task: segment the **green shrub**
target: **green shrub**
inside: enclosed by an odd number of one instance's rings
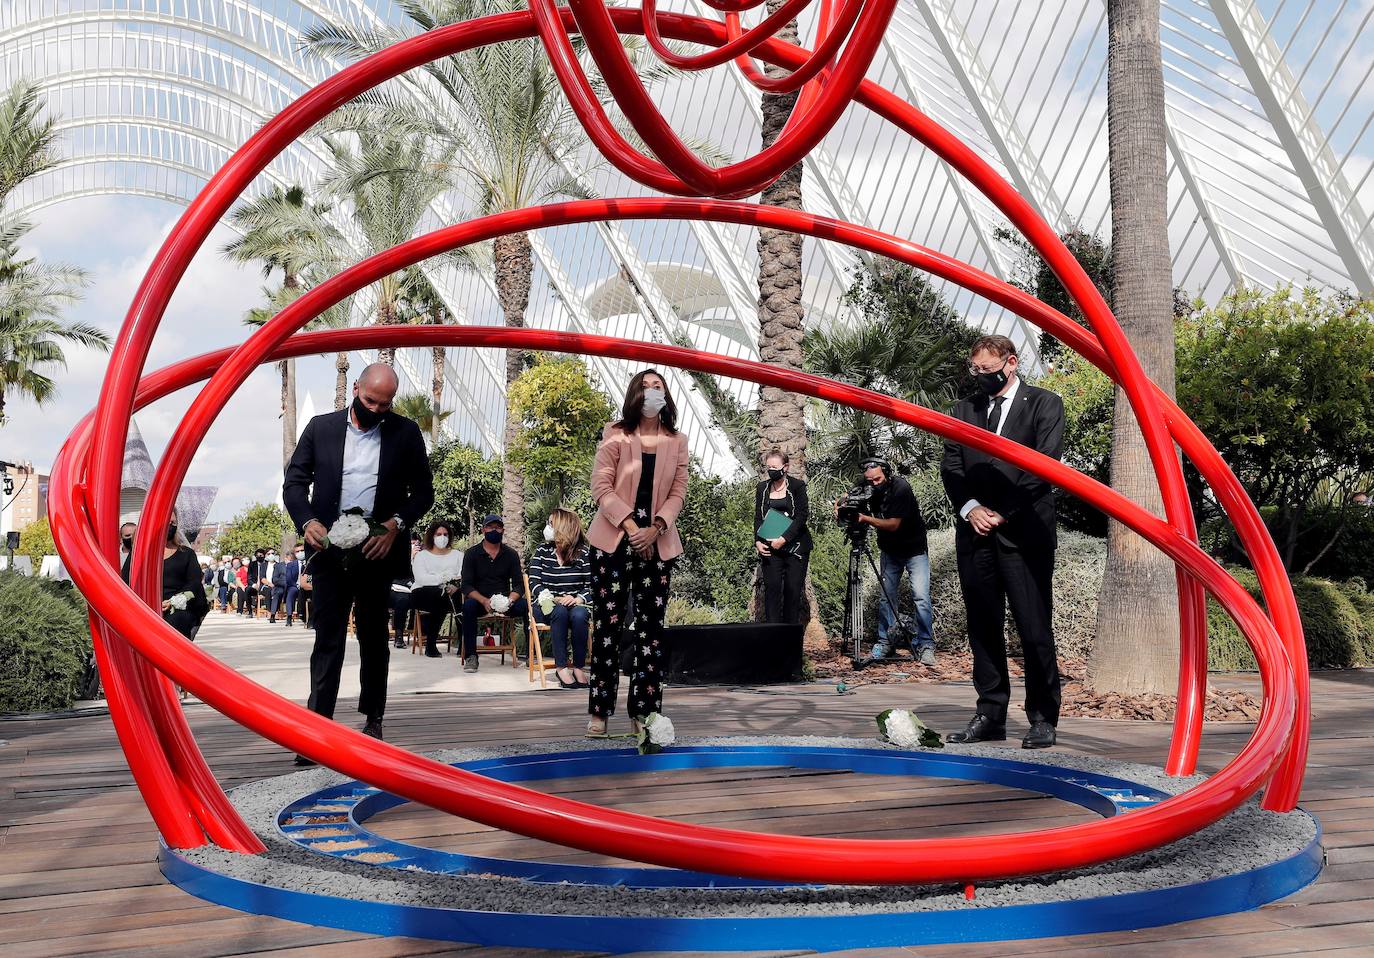
[[[1297,577],[1293,583],[1311,668],[1345,668],[1374,665],[1374,597],[1364,590],[1359,580],[1343,583],[1312,577]],[[1213,599],[1208,602],[1209,660],[1212,670],[1255,670],[1257,666],[1254,656],[1235,623]],[[1256,574],[1249,569],[1231,568],[1231,572],[1263,606]]]
[[[76,699],[78,684],[91,649],[91,642],[84,601],[70,586],[8,572],[0,572],[0,712],[50,711],[69,708]]]
[[[670,626],[687,626],[720,624],[727,621],[725,614],[719,609],[712,606],[696,604],[681,598],[671,597],[665,610],[665,625]]]
[[[1053,624],[1057,647],[1062,657],[1082,658],[1089,654],[1095,636],[1098,593],[1100,589],[1105,561],[1106,540],[1060,528],[1053,583]],[[967,623],[956,563],[953,530],[939,530],[930,533],[931,585],[935,640],[940,649],[963,649],[968,647]],[[1005,625],[1009,648],[1019,651],[1020,644],[1009,612]],[[876,604],[873,621],[876,629]]]

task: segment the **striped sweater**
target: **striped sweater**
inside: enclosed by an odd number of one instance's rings
[[[591,571],[588,548],[584,547],[575,557],[572,563],[565,566],[560,564],[554,545],[546,542],[538,546],[529,561],[528,568],[532,602],[546,588],[555,596],[571,594],[580,596],[584,604],[591,604]]]

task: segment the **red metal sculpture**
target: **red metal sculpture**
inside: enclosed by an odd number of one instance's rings
[[[1307,662],[1295,601],[1273,543],[1239,482],[1192,422],[1147,379],[1104,300],[1053,231],[982,159],[914,107],[863,79],[897,0],[822,0],[815,53],[773,39],[781,14],[744,33],[737,16],[764,0],[705,0],[726,22],[657,12],[652,0],[639,9],[605,7],[604,0],[569,0],[568,10],[530,0],[530,9],[436,29],[365,59],[317,86],[264,126],[220,170],[187,210],[150,266],[121,329],[97,409],[77,426],[55,465],[49,504],[55,540],[71,574],[91,604],[97,651],[115,725],[139,787],[167,844],[183,848],[211,842],[244,853],[263,849],[214,780],[179,709],[171,681],[283,747],[406,798],[511,831],[606,854],[670,866],[785,880],[855,883],[971,881],[1057,870],[1118,858],[1177,839],[1213,822],[1266,785],[1265,807],[1291,811],[1301,786],[1308,732]],[[1174,798],[1123,817],[1036,833],[917,841],[848,841],[765,835],[676,823],[586,805],[456,770],[326,720],[250,681],[178,636],[155,611],[161,568],[157,539],[196,448],[225,404],[256,366],[285,357],[385,345],[515,347],[620,357],[737,377],[855,406],[982,449],[1052,481],[1136,530],[1177,562],[1182,625],[1179,701],[1167,771],[1187,775],[1195,767],[1207,675],[1204,588],[1236,619],[1257,655],[1266,704],[1253,736],[1233,760],[1205,782]],[[536,330],[474,327],[401,327],[298,333],[314,316],[380,277],[447,250],[515,231],[604,219],[665,218],[701,219],[791,230],[897,258],[977,292],[1056,336],[1111,376],[1123,388],[1143,429],[1164,497],[1167,522],[1063,465],[1007,440],[913,404],[778,367],[671,346]],[[475,46],[540,35],[560,80],[597,146],[628,176],[665,192],[708,198],[594,200],[530,208],[450,226],[369,258],[306,293],[236,348],[203,355],[143,376],[150,343],[172,293],[214,225],[274,157],[336,107],[408,69]],[[1050,264],[1091,325],[1087,331],[1048,306],[971,266],[885,233],[805,213],[721,200],[755,193],[817,144],[851,101],[873,111],[932,150],[993,201]],[[620,34],[643,33],[681,69],[702,69],[735,59],[761,89],[802,89],[786,131],[770,149],[737,164],[714,170],[689,153],[648,98],[624,55]],[[128,420],[138,407],[208,377],[169,444],[146,501],[127,588],[116,572],[119,477]],[[1270,614],[1199,548],[1174,443],[1207,479],[1253,560]],[[656,158],[636,153],[612,128],[571,51],[567,33],[580,32],[615,96]],[[663,37],[715,48],[694,58],[670,54]],[[763,77],[749,55],[791,71],[785,78]],[[793,16],[808,0],[791,0],[783,9]]]

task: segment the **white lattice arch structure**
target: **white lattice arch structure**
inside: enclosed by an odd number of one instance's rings
[[[1212,298],[1235,286],[1310,282],[1374,295],[1374,82],[1374,3],[1356,0],[1164,0],[1162,18],[1170,131],[1170,221],[1177,285]],[[0,7],[0,83],[24,76],[40,79],[62,124],[67,159],[17,192],[10,210],[31,214],[73,197],[114,193],[150,196],[183,204],[262,121],[340,65],[302,51],[301,33],[322,20],[372,27],[405,23],[387,0],[13,0]],[[1105,1],[1099,0],[914,0],[901,4],[870,76],[912,101],[990,159],[1060,229],[1108,230],[1105,129]],[[536,274],[528,317],[535,324],[650,339],[687,338],[703,348],[747,357],[757,350],[754,236],[743,228],[677,223],[565,227],[535,234]],[[806,207],[903,235],[1008,276],[1015,254],[995,237],[1001,219],[927,153],[907,149],[867,114],[854,109],[806,162]],[[670,81],[655,92],[675,126],[740,156],[758,143],[758,98],[734,70],[723,69]],[[447,423],[457,436],[493,450],[499,446],[504,405],[500,358],[477,350],[449,354],[447,406],[463,409]],[[854,319],[840,299],[859,257],[832,244],[807,242],[807,301],[812,321],[848,323]],[[498,316],[492,278],[446,268],[429,271],[459,322],[493,322]],[[706,468],[726,473],[734,466],[726,441],[708,427],[705,404],[682,383],[686,421]],[[305,140],[289,148],[256,187],[314,182],[327,163],[321,145]],[[955,304],[983,327],[1012,335],[1033,355],[1033,334],[1010,317],[951,289]],[[643,193],[587,156],[575,174],[604,196]],[[470,198],[455,194],[436,203],[426,227],[460,216]],[[400,367],[416,389],[427,393],[427,359],[402,353]],[[618,392],[629,370],[623,362],[594,365],[610,393]],[[700,0],[664,0],[662,8],[707,13]]]

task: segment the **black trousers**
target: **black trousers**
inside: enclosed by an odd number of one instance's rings
[[[344,567],[342,553],[336,549],[328,549],[314,556],[311,566],[315,636],[310,662],[311,682],[309,708],[316,713],[333,718],[345,654],[349,614],[354,611],[360,660],[360,691],[358,711],[371,719],[381,719],[385,713],[390,647],[388,632],[388,600],[392,578],[389,564],[356,558],[351,568]]]
[[[425,614],[421,622],[428,647],[433,647],[437,640],[446,617],[455,610],[458,592],[451,596],[445,594],[443,587],[437,586],[415,587],[410,594],[413,608]]]
[[[313,621],[313,590],[301,588],[296,594],[295,609],[295,615],[308,625]],[[307,607],[312,614],[308,617],[307,613]]]
[[[760,568],[764,591],[764,621],[768,623],[779,623],[794,624],[798,622],[803,598],[805,578],[810,554],[804,551],[795,554],[787,552],[760,557]]]
[[[661,710],[662,686],[666,658],[662,635],[674,559],[642,559],[629,548],[627,539],[623,538],[615,552],[607,553],[595,548],[591,550],[593,606],[595,626],[592,652],[589,713],[597,717],[608,717],[614,713],[619,685],[622,635],[626,634],[633,647],[627,708],[632,717],[639,719]],[[634,598],[634,630],[624,631],[627,606],[632,593]]]
[[[1005,609],[1008,603],[1023,647],[1027,717],[1030,722],[1044,721],[1057,726],[1060,706],[1060,679],[1052,627],[1052,579],[1055,551],[1048,543],[1039,548],[1018,548],[994,534],[983,538],[961,527],[956,545],[957,563],[966,610],[973,661],[973,681],[978,694],[977,711],[999,723],[1006,720],[1010,692],[1005,639]]]

